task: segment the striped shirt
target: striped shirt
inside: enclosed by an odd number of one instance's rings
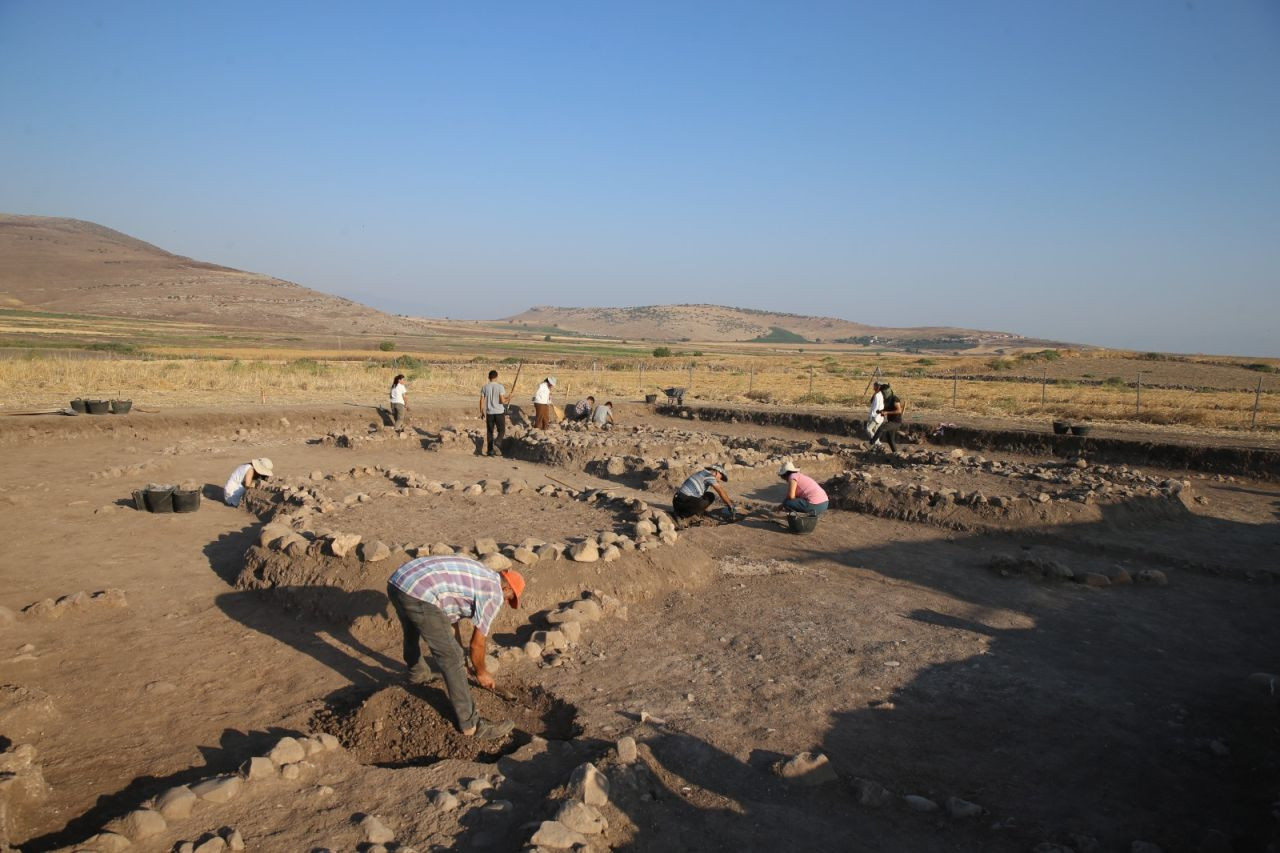
[[[715,474],[707,470],[703,470],[693,474],[684,481],[678,492],[693,498],[702,497],[710,486],[716,482]]]
[[[504,601],[504,597],[498,573],[469,558],[456,556],[433,556],[417,558],[406,563],[396,570],[389,579],[389,583],[408,596],[437,606],[453,624],[467,617],[482,635],[488,636],[494,621]]]

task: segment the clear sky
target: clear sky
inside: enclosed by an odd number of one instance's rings
[[[356,2],[0,0],[0,211],[88,219],[185,255],[280,277],[403,314],[497,319],[539,304],[606,306],[701,302],[826,315],[882,325],[957,325],[1137,349],[1280,356],[1280,3],[1275,0],[969,0],[845,2]]]

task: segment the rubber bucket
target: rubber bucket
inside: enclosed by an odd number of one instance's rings
[[[1070,424],[1063,421],[1054,421],[1052,425],[1053,427],[1053,432],[1058,435],[1063,435],[1068,433],[1070,429]]]
[[[1069,428],[1072,435],[1079,436],[1087,436],[1090,431],[1090,427],[1087,425],[1074,425]]]
[[[185,513],[194,512],[199,509],[201,500],[201,493],[199,489],[194,489],[190,490],[175,490],[172,494],[172,503],[173,511],[177,513]]]
[[[144,490],[134,490],[132,493],[132,497],[136,511],[148,511]]]
[[[110,401],[104,400],[86,400],[87,413],[96,415],[107,414],[110,412],[111,405]]]
[[[647,394],[644,399],[646,404],[655,404],[657,400],[658,396],[657,394]]]
[[[153,513],[169,513],[174,511],[174,493],[177,487],[171,486],[162,486],[150,485],[145,492],[145,501],[148,510]]]
[[[79,414],[83,414],[87,412],[86,401],[80,398],[76,398],[71,401],[70,405],[73,411]]]
[[[111,414],[126,414],[130,412],[132,403],[132,400],[111,400]]]
[[[788,517],[788,525],[792,533],[799,534],[807,534],[813,532],[819,519],[815,516],[795,514]]]

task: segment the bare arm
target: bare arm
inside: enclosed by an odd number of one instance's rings
[[[473,629],[469,649],[471,663],[475,673],[476,682],[482,687],[493,690],[496,685],[492,675],[488,673],[485,667],[486,647],[487,640],[486,635],[478,630]]]
[[[711,484],[711,486],[724,503],[732,510],[735,508],[733,502],[724,489],[717,484]]]

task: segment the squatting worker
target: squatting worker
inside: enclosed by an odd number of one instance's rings
[[[673,498],[673,510],[676,517],[687,518],[702,514],[708,509],[718,495],[733,513],[734,504],[726,492],[718,483],[728,481],[727,473],[721,465],[713,464],[687,478]]]
[[[801,472],[789,459],[779,469],[779,476],[788,483],[788,495],[779,506],[780,509],[817,517],[829,508],[829,497],[820,485],[811,477]]]
[[[594,426],[603,427],[614,424],[612,413],[612,409],[613,405],[611,401],[607,402],[596,408],[592,416],[591,421]]]
[[[403,374],[397,374],[392,381],[389,394],[390,407],[393,415],[393,426],[398,431],[403,429],[406,404],[405,399],[406,388]]]
[[[513,729],[510,721],[490,721],[478,715],[467,682],[459,620],[469,618],[474,626],[467,648],[477,684],[487,689],[495,689],[494,679],[485,667],[486,641],[504,601],[512,608],[518,608],[525,583],[523,576],[515,570],[496,572],[469,558],[457,556],[438,556],[413,559],[398,568],[389,578],[387,592],[402,626],[404,655],[411,683],[424,683],[430,676],[421,652],[420,641],[425,640],[441,673],[462,734],[483,739],[501,738]]]
[[[480,399],[481,415],[486,424],[487,456],[495,456],[495,431],[497,436],[497,446],[499,453],[505,434],[506,404],[510,401],[503,386],[497,382],[498,372],[491,369],[488,374],[489,382],[482,387]]]
[[[565,413],[567,419],[573,421],[587,421],[591,416],[596,404],[595,396],[588,396],[567,409]]]
[[[267,457],[253,459],[249,462],[238,466],[229,477],[224,487],[224,501],[228,506],[237,507],[240,503],[248,487],[252,486],[255,478],[270,478],[273,474],[273,468],[272,461]]]
[[[555,387],[556,381],[555,376],[549,376],[538,386],[532,399],[535,409],[535,420],[534,425],[535,429],[545,430],[550,423],[551,389]]]

